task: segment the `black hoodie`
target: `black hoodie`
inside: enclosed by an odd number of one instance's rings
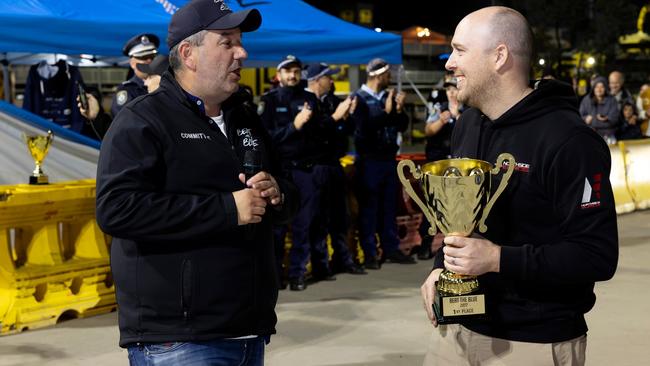
[[[499,153],[508,152],[514,156],[517,165],[504,193],[499,197],[486,222],[489,230],[481,235],[502,247],[499,273],[488,273],[478,278],[485,291],[490,320],[481,322],[467,322],[464,326],[481,334],[516,341],[547,343],[564,341],[586,334],[587,328],[584,316],[595,304],[594,282],[610,279],[615,272],[618,256],[617,226],[614,200],[609,177],[611,161],[609,150],[602,138],[583,123],[577,111],[577,100],[570,86],[556,81],[544,81],[538,83],[532,92],[493,122],[473,108],[463,113],[452,135],[452,156],[475,158],[495,163]],[[492,193],[496,190],[501,178],[501,173],[492,182]],[[438,252],[435,267],[442,268],[442,251]]]

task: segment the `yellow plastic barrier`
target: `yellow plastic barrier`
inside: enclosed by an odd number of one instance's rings
[[[637,209],[646,209],[650,207],[650,140],[627,140],[619,143],[620,148],[623,153],[626,167],[627,183],[628,189]]]
[[[55,324],[61,320],[86,316],[113,311],[116,307],[108,254],[109,238],[101,232],[95,221],[95,180],[85,180],[73,182],[40,186],[21,185],[0,187],[0,334],[6,334]]]
[[[626,174],[626,169],[623,143],[620,142],[616,145],[611,145],[609,146],[611,157],[611,166],[610,179],[614,196],[617,214],[627,213],[635,210],[635,204],[633,198],[628,189]]]

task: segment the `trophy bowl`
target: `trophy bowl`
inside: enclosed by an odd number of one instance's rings
[[[488,231],[485,222],[496,200],[505,189],[516,164],[513,155],[503,152],[497,159],[496,165],[481,160],[464,158],[439,160],[417,168],[411,160],[402,160],[398,165],[398,175],[408,194],[422,210],[430,225],[429,234],[433,236],[436,232],[436,228],[446,236],[460,236],[469,237],[478,228],[480,232]],[[477,277],[473,276],[457,274],[445,269],[436,283],[436,295],[433,306],[438,323],[443,324],[455,323],[470,318],[484,318],[486,314],[485,305],[485,295],[481,290]],[[405,166],[421,185],[424,196],[424,201],[417,195],[404,171]],[[499,187],[492,193],[492,178],[504,170]]]
[[[34,184],[38,185],[43,184],[48,184],[49,182],[48,176],[43,173],[42,165],[51,145],[53,138],[52,132],[48,130],[47,135],[29,135],[23,134],[23,138],[35,163],[35,168],[32,174],[29,178],[29,184]]]

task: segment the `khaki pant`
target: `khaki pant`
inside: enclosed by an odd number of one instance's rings
[[[583,366],[585,362],[586,343],[587,343],[586,335],[568,341],[557,343],[535,343],[511,341],[481,335],[457,324],[443,325],[434,330],[424,362],[424,366],[475,365],[503,366],[510,365],[524,365],[528,366],[539,365]]]

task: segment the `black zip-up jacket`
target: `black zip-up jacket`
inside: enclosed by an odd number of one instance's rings
[[[276,316],[274,311],[278,290],[272,235],[272,224],[288,222],[297,210],[298,198],[295,186],[275,174],[280,166],[272,160],[270,138],[262,126],[253,106],[243,102],[240,94],[236,94],[222,104],[228,139],[217,127],[211,128],[207,117],[188,98],[170,73],[165,72],[159,90],[136,99],[123,108],[112,124],[102,143],[97,174],[97,221],[103,231],[112,236],[111,261],[119,310],[120,345],[153,342],[195,341],[251,335],[268,335],[275,332]],[[262,151],[262,169],[274,175],[285,197],[284,205],[277,209],[269,205],[261,223],[238,227],[237,210],[232,192],[246,188],[237,175],[243,172],[242,161],[245,151],[253,148]]]
[[[517,164],[505,191],[497,200],[486,222],[488,229],[482,236],[501,246],[500,272],[479,276],[479,282],[485,290],[489,321],[462,323],[468,328],[484,335],[518,341],[545,343],[566,341],[587,333],[587,327],[584,316],[595,304],[594,283],[612,278],[615,271],[618,257],[617,224],[613,194],[609,179],[611,160],[608,148],[604,141],[580,119],[577,109],[577,100],[570,86],[556,81],[542,81],[531,93],[496,120],[491,121],[474,107],[464,112],[457,123],[452,136],[452,156],[475,158],[494,163],[500,153],[507,152],[513,155]],[[438,251],[435,268],[442,268],[442,251]],[[501,177],[501,173],[492,182],[492,193],[496,190]]]

